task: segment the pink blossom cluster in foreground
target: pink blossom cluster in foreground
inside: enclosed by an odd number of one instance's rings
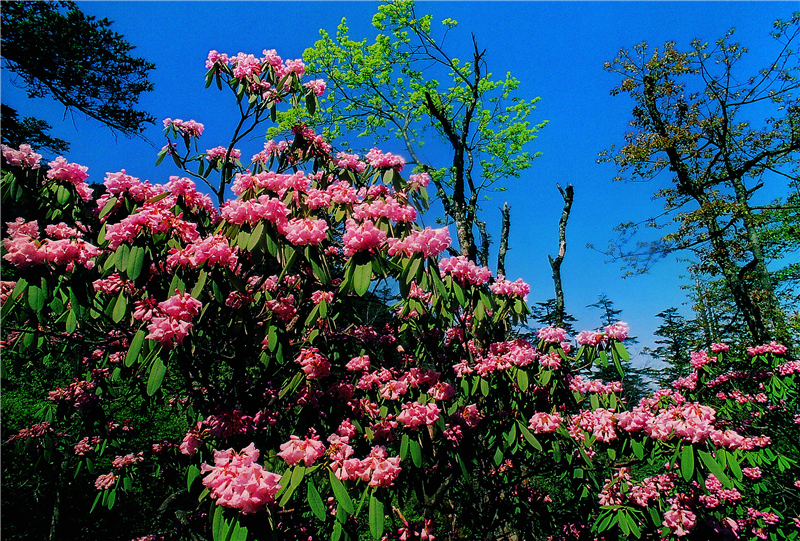
[[[156,304],[151,298],[141,301],[136,301],[135,306],[134,318],[141,320],[148,323],[147,328],[149,332],[146,338],[155,340],[164,347],[171,348],[178,344],[182,344],[192,326],[191,319],[199,314],[202,303],[192,297],[189,293],[181,294],[176,290],[176,294],[164,301]]]
[[[18,218],[13,222],[7,222],[9,238],[3,241],[4,246],[8,252],[2,257],[18,268],[25,268],[46,263],[65,267],[67,271],[71,272],[77,264],[89,269],[93,268],[95,264],[94,259],[100,252],[97,247],[84,241],[82,232],[63,223],[47,226],[45,232],[54,238],[39,239],[40,232],[37,221],[25,222],[22,218]]]
[[[218,505],[238,509],[245,514],[255,513],[265,506],[274,502],[274,496],[281,487],[279,483],[281,476],[263,469],[261,465],[256,462],[260,454],[253,443],[238,452],[231,449],[223,451],[214,450],[214,465],[202,464],[201,473],[207,474],[203,479],[203,485],[209,489],[211,498],[215,499]]]
[[[48,164],[49,170],[47,173],[47,179],[63,182],[67,182],[73,184],[80,198],[84,201],[91,201],[93,191],[84,180],[89,177],[86,172],[88,168],[75,163],[68,163],[64,157],[59,157]]]

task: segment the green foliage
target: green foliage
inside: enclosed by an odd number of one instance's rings
[[[505,178],[519,176],[537,155],[526,148],[546,122],[532,124],[530,119],[538,99],[526,100],[516,96],[521,83],[509,73],[496,81],[487,70],[484,53],[473,40],[473,50],[468,62],[452,57],[444,47],[445,36],[457,23],[449,19],[443,21],[444,32],[433,29],[431,15],[417,16],[414,1],[398,0],[380,5],[372,25],[380,32],[373,43],[351,39],[346,20],[341,22],[334,37],[322,30],[320,40],[303,54],[310,72],[321,74],[328,82],[329,93],[321,100],[316,116],[304,119],[323,128],[326,138],[339,142],[344,135],[356,134],[374,141],[400,140],[417,168],[430,174],[448,217],[456,223],[461,253],[475,260],[477,255],[488,252],[489,237],[482,234],[480,251],[472,230],[480,221],[478,214],[480,202],[488,192],[503,189],[498,182]],[[422,153],[423,143],[436,139],[450,162],[430,162],[429,153]],[[282,120],[281,127],[287,129],[300,119],[293,112]]]
[[[800,144],[797,131],[800,102],[797,55],[792,43],[800,34],[800,14],[794,14],[790,21],[775,23],[776,51],[768,64],[755,73],[742,73],[742,60],[748,49],[732,41],[733,30],[712,45],[696,39],[683,51],[673,41],[652,49],[645,42],[622,52],[604,68],[620,76],[622,82],[612,90],[612,95],[627,94],[635,101],[631,130],[625,134],[623,147],[602,152],[599,160],[613,163],[633,180],[652,180],[663,172],[670,181],[658,187],[655,196],[664,201],[664,213],[638,224],[628,223],[619,226],[619,241],[610,245],[608,251],[634,271],[646,271],[658,258],[683,249],[693,254],[692,273],[722,280],[755,341],[764,342],[773,337],[790,344],[792,338],[767,264],[779,254],[766,249],[769,235],[762,226],[770,219],[752,202],[753,194],[767,182],[783,182],[783,177],[797,180],[795,168]],[[639,241],[634,249],[625,248],[640,228],[665,229],[656,240]]]

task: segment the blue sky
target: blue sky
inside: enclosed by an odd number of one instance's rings
[[[547,255],[557,253],[557,223],[563,204],[555,183],[575,185],[575,201],[567,232],[569,248],[562,268],[567,309],[579,319],[576,328],[596,328],[600,323],[600,312],[585,307],[605,292],[640,339],[639,347],[652,344],[652,331],[660,324],[655,314],[673,305],[688,316],[692,315],[680,286],[687,283],[685,265],[670,257],[656,265],[651,274],[621,279],[620,264],[606,262],[607,257],[586,247],[589,242],[602,249],[614,235],[611,228],[623,221],[640,221],[659,212],[659,203],[649,199],[658,187],[657,183],[613,183],[614,166],[595,163],[599,152],[622,140],[633,105],[626,97],[611,97],[609,92],[619,81],[601,68],[620,51],[643,41],[656,47],[671,39],[684,48],[694,37],[713,42],[735,26],[735,39],[750,48],[749,61],[758,66],[770,58],[775,46],[769,35],[774,19],[787,19],[798,6],[797,2],[419,2],[418,14],[431,13],[435,24],[448,17],[458,21],[458,27],[448,36],[447,47],[452,57],[468,57],[470,32],[487,52],[488,69],[500,78],[509,70],[521,82],[520,97],[541,97],[532,121],[550,121],[529,148],[543,153],[521,177],[505,183],[509,192],[497,194],[486,206],[490,230],[504,201],[512,205],[511,247],[506,264],[509,279],[520,277],[531,284],[530,303],[554,297]],[[169,161],[154,167],[156,151],[163,145],[160,120],[167,117],[198,120],[207,126],[201,143],[206,149],[226,143],[235,121],[229,94],[203,88],[204,62],[210,48],[231,54],[242,52],[259,55],[263,49],[275,49],[284,58],[297,58],[318,39],[321,27],[334,34],[337,24],[346,16],[353,39],[374,38],[376,32],[369,24],[379,2],[114,2],[77,2],[83,12],[115,21],[113,28],[138,48],[133,53],[157,64],[150,77],[156,90],[140,99],[140,105],[159,120],[146,134],[156,148],[143,141],[117,137],[95,122],[64,114],[63,107],[49,99],[29,100],[12,83],[8,73],[2,73],[2,100],[24,115],[36,115],[54,125],[54,134],[73,143],[67,159],[89,166],[90,180],[101,182],[106,173],[126,169],[129,174],[160,183],[177,173]],[[765,200],[781,196],[784,188],[779,184],[762,191]]]

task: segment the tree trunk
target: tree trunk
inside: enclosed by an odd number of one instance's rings
[[[505,267],[505,259],[508,249],[508,242],[510,230],[510,210],[511,208],[506,201],[501,211],[501,229],[497,263],[497,275],[506,274]]]
[[[743,316],[754,341],[758,343],[769,342],[769,334],[765,326],[760,309],[752,300],[750,288],[741,274],[740,269],[733,261],[724,236],[724,232],[717,222],[717,215],[710,214],[703,220],[713,249],[710,257],[719,268],[736,304]],[[680,192],[692,197],[703,209],[713,208],[705,186],[691,177],[688,170],[677,149],[673,145],[664,148],[675,176]],[[658,135],[668,141],[670,137],[656,104],[655,90],[657,85],[649,74],[643,78],[643,95],[648,114]]]
[[[563,327],[566,313],[565,310],[565,302],[562,284],[561,273],[561,267],[566,251],[566,228],[572,205],[574,196],[573,186],[570,183],[564,191],[557,183],[558,189],[564,201],[564,205],[559,222],[559,250],[558,255],[554,258],[548,255],[554,281],[556,306],[555,311],[555,324],[559,327]]]
[[[750,194],[744,185],[741,177],[733,174],[731,179],[736,195],[737,201],[741,207],[743,214],[742,220],[744,224],[749,249],[753,257],[754,274],[760,291],[755,292],[763,299],[766,319],[771,322],[772,330],[777,340],[790,347],[792,341],[785,316],[777,299],[769,272],[767,267],[760,236],[754,224],[754,218],[749,203]]]

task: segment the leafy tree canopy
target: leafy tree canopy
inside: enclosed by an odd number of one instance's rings
[[[153,91],[153,84],[148,81],[148,72],[156,66],[140,58],[134,58],[129,54],[135,48],[110,28],[112,21],[87,16],[71,1],[58,2],[5,2],[2,11],[2,55],[4,67],[18,76],[18,81],[31,98],[50,96],[64,104],[68,110],[76,110],[106,125],[113,131],[129,137],[142,134],[145,124],[154,124],[154,116],[136,109],[140,93]],[[20,126],[34,134],[50,128],[40,120],[25,118]],[[41,143],[43,147],[55,150],[64,149],[63,141],[35,140],[35,136],[28,143]],[[9,119],[3,110],[4,140],[13,143],[5,133]]]

